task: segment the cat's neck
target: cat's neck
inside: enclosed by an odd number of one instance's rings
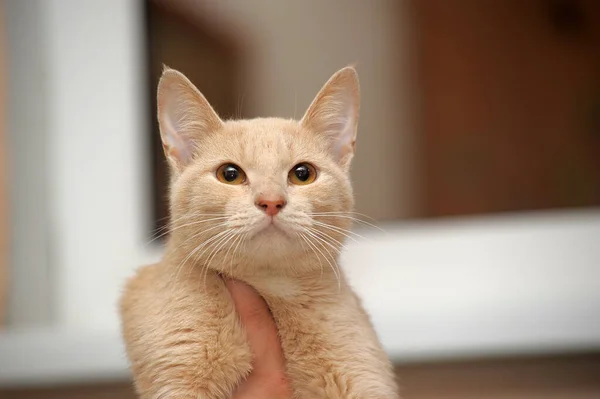
[[[175,246],[168,246],[163,262],[170,268],[185,269],[185,273],[177,273],[176,276],[188,276],[190,272],[216,274],[243,281],[251,285],[263,295],[285,299],[292,299],[312,292],[329,293],[334,296],[345,290],[347,286],[344,274],[339,265],[339,257],[325,257],[320,254],[303,253],[279,258],[271,258],[239,257],[235,259],[222,254],[210,258],[189,256],[189,252],[181,250]]]
[[[334,298],[345,292],[348,286],[342,272],[335,275],[329,273],[319,274],[307,274],[301,278],[281,275],[277,276],[260,275],[246,276],[242,280],[255,288],[263,297],[275,298],[294,301],[300,298],[310,298],[312,301],[319,297],[324,298]]]

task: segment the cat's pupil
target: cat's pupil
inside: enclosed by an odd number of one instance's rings
[[[223,171],[223,176],[226,181],[231,182],[235,181],[239,176],[239,172],[237,168],[233,166],[227,166]]]
[[[306,181],[308,180],[310,176],[310,172],[309,168],[303,165],[301,165],[296,168],[294,172],[297,178],[301,181]]]

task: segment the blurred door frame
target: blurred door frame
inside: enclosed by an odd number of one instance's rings
[[[223,119],[245,116],[242,111],[248,111],[248,104],[242,109],[240,102],[243,84],[242,77],[244,54],[244,40],[232,26],[211,21],[209,17],[199,12],[192,12],[186,9],[182,1],[172,2],[161,0],[146,0],[145,5],[147,59],[149,86],[149,115],[151,126],[153,201],[153,230],[160,231],[166,228],[169,215],[168,196],[169,177],[156,117],[156,98],[155,93],[158,81],[165,65],[178,70],[186,75],[198,88]]]

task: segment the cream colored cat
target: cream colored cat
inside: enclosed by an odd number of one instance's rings
[[[178,71],[165,68],[158,87],[158,115],[164,148],[172,173],[170,198],[172,230],[162,263],[145,267],[128,283],[121,302],[122,328],[137,390],[142,398],[230,398],[235,387],[252,371],[252,357],[244,332],[220,275],[227,275],[249,283],[265,298],[277,323],[287,364],[287,372],[296,398],[307,399],[359,398],[378,399],[398,397],[393,371],[364,310],[337,265],[339,252],[352,220],[353,197],[348,172],[354,152],[359,109],[359,85],[355,69],[348,67],[337,72],[320,91],[301,121],[271,118],[247,120],[222,121],[194,85]]]

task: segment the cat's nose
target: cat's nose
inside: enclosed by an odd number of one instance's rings
[[[257,199],[255,203],[258,208],[264,211],[267,215],[272,216],[276,215],[285,207],[286,203],[285,199],[279,196],[277,197],[262,197],[262,196]]]

